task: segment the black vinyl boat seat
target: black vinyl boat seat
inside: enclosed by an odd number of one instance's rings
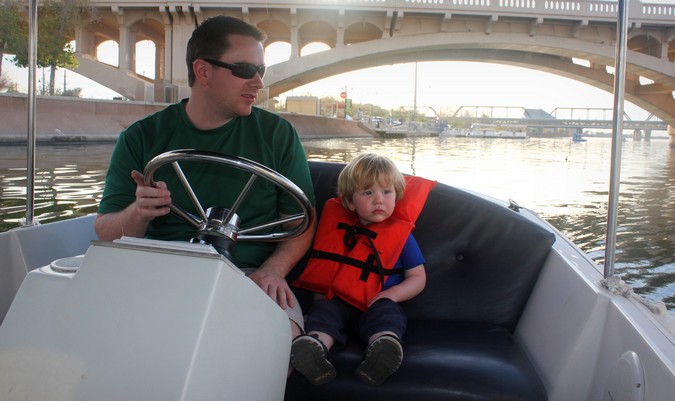
[[[314,386],[295,371],[287,381],[285,401],[347,401],[518,400],[547,400],[546,390],[538,374],[522,348],[514,339],[513,333],[531,292],[554,241],[554,235],[511,210],[450,186],[439,183],[431,193],[417,222],[414,234],[426,259],[427,286],[416,298],[401,304],[409,317],[408,328],[404,338],[404,360],[400,369],[379,386],[371,386],[358,381],[353,372],[361,360],[365,344],[354,338],[343,349],[332,352],[332,359],[337,371],[337,379],[323,386]],[[319,214],[325,201],[334,196],[337,177],[344,164],[310,161]],[[305,312],[310,309],[312,296],[304,290],[295,289]],[[302,270],[304,264],[300,263],[288,278],[292,281]]]

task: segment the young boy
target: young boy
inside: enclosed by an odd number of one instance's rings
[[[407,318],[399,303],[413,298],[423,290],[426,282],[423,256],[411,232],[428,194],[436,183],[412,176],[404,178],[390,159],[374,154],[362,154],[353,159],[338,176],[338,198],[330,199],[324,207],[307,268],[294,285],[326,295],[321,299],[317,299],[305,323],[307,333],[294,338],[291,351],[291,364],[314,385],[326,384],[336,377],[336,371],[329,359],[329,351],[334,344],[345,344],[350,331],[357,330],[362,340],[368,344],[364,359],[355,372],[358,378],[368,384],[378,385],[401,367],[403,352],[401,340],[406,328]],[[406,181],[413,191],[406,190]]]

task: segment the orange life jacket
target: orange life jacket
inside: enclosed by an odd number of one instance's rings
[[[435,186],[436,182],[413,176],[406,176],[406,187],[403,198],[397,203],[391,217],[382,222],[365,226],[361,225],[357,214],[344,208],[339,198],[328,199],[324,207],[306,269],[293,284],[298,287],[325,294],[328,300],[336,296],[362,310],[366,310],[369,302],[382,288],[383,283],[390,274],[403,273],[401,269],[393,269],[418,216],[424,205],[429,191]]]

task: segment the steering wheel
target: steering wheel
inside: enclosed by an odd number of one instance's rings
[[[222,241],[233,244],[238,241],[253,241],[278,242],[294,238],[304,233],[314,221],[315,217],[312,205],[303,191],[287,178],[266,166],[251,160],[236,156],[215,152],[183,149],[165,152],[150,160],[144,170],[144,183],[149,186],[154,184],[153,176],[160,167],[170,163],[182,184],[199,216],[195,216],[187,212],[176,204],[172,203],[169,207],[173,213],[198,229],[197,241],[194,237],[192,242],[203,242],[210,243],[221,253]],[[211,207],[205,212],[180,167],[179,162],[196,161],[226,165],[251,173],[250,178],[237,197],[234,203],[229,209],[222,207]],[[282,189],[294,199],[301,209],[301,213],[283,217],[251,227],[239,229],[239,218],[236,213],[257,178],[265,179]],[[275,226],[296,221],[300,221],[292,230],[263,234],[258,232]],[[211,243],[213,239],[217,244]]]

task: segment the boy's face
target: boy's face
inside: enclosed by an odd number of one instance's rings
[[[383,221],[390,217],[394,210],[396,201],[396,192],[393,185],[385,186],[376,183],[368,188],[359,188],[354,194],[351,200],[347,198],[346,202],[350,211],[355,211],[360,218],[361,224],[366,225]]]

